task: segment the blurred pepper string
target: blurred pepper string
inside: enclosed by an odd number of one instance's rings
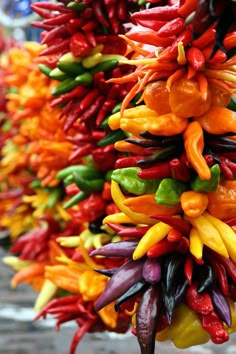
[[[30,7],[43,19],[32,24],[42,29],[41,43],[26,42],[23,47],[10,49],[4,71],[6,108],[1,117],[1,179],[0,190],[1,230],[11,237],[10,255],[2,260],[16,271],[11,282],[12,288],[23,282],[33,287],[38,294],[35,304],[36,320],[51,315],[55,316],[57,330],[64,322],[75,321],[78,327],[71,344],[70,353],[74,354],[78,343],[86,332],[111,331],[124,334],[132,325],[132,333],[136,335],[142,354],[154,354],[156,341],[170,340],[177,348],[186,348],[211,341],[216,344],[223,344],[236,329],[236,314],[234,304],[236,298],[236,184],[235,124],[236,120],[235,79],[235,2],[218,0],[210,1],[192,0],[176,1],[84,1],[36,2]]]

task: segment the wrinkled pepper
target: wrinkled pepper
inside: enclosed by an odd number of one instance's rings
[[[211,177],[207,180],[203,180],[198,176],[192,179],[190,184],[192,189],[197,192],[214,192],[217,188],[220,181],[220,168],[218,164],[216,164],[210,167],[210,169]]]
[[[182,182],[175,180],[171,178],[165,178],[163,179],[162,179],[156,191],[155,196],[155,200],[157,204],[163,204],[168,207],[170,206],[172,207],[177,206],[180,200],[180,197],[183,192],[187,189],[187,186]]]

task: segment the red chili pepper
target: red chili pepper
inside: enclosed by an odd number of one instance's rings
[[[229,180],[233,180],[234,178],[234,174],[230,168],[226,161],[228,160],[221,158],[221,163],[219,165],[221,173]]]
[[[186,237],[182,236],[176,247],[176,251],[180,253],[185,254],[189,251],[189,239]]]
[[[209,44],[214,42],[216,34],[216,30],[213,28],[209,28],[198,38],[192,41],[192,45],[197,48],[202,49],[209,45]]]
[[[228,341],[229,337],[228,333],[224,330],[223,324],[216,313],[213,311],[210,312],[205,315],[201,315],[200,318],[201,324],[203,329],[207,331],[209,334],[213,343],[217,344],[221,344],[227,341]]]
[[[213,49],[213,45],[202,49],[201,51],[204,57],[207,64],[219,64],[224,63],[227,59],[227,54],[225,53],[221,50],[217,50],[215,54],[211,57]]]
[[[131,19],[134,20],[143,19],[152,20],[169,21],[174,19],[179,16],[178,15],[178,8],[175,6],[171,6],[165,5],[167,6],[161,6],[153,8],[147,9],[137,12],[136,12],[131,15]]]
[[[69,13],[60,14],[52,17],[43,21],[45,24],[49,25],[56,26],[64,24],[74,17],[74,13],[73,12],[69,12]]]
[[[136,41],[140,43],[145,43],[151,45],[157,46],[166,47],[172,44],[174,39],[172,38],[166,38],[158,36],[154,31],[152,32],[148,31],[148,32],[143,31],[145,32],[135,32],[127,33],[126,36],[130,39]],[[155,30],[157,29],[152,29]]]
[[[60,53],[64,50],[68,50],[70,41],[69,37],[68,39],[63,40],[59,39],[52,45],[51,45],[47,48],[43,50],[40,54],[40,56],[44,56],[54,54]]]
[[[92,1],[92,4],[93,12],[98,22],[102,25],[106,27],[109,27],[109,24],[104,15],[102,6],[102,2],[99,0],[94,0],[96,1]]]
[[[118,233],[119,236],[124,237],[141,237],[149,230],[150,226],[141,226],[139,227],[125,227],[121,230]]]
[[[103,199],[108,201],[112,200],[111,193],[111,183],[110,181],[106,181],[103,186],[103,189],[101,194]]]
[[[58,26],[47,32],[43,32],[41,35],[41,44],[47,44],[56,39],[59,37],[63,37],[68,34],[68,32],[65,26],[66,25],[60,25],[62,26]]]
[[[220,288],[222,292],[225,296],[228,296],[229,294],[229,285],[227,277],[227,274],[225,268],[221,263],[215,262],[212,264],[211,262],[213,268],[216,273]]]
[[[185,263],[184,266],[184,273],[188,282],[188,283],[191,287],[192,283],[193,267],[194,264],[193,259],[189,253],[186,257]]]
[[[70,40],[70,50],[74,56],[78,57],[81,56],[83,57],[88,56],[91,51],[92,47],[91,46],[87,41],[86,37],[83,33],[77,32],[73,34]]]
[[[86,121],[93,117],[99,110],[103,104],[105,100],[105,97],[101,96],[98,96],[96,100],[96,101],[92,102],[94,103],[89,106],[80,116],[80,122]]]
[[[205,154],[204,157],[205,161],[206,161],[208,166],[212,166],[214,164],[214,160],[212,156],[213,155],[207,154]]]
[[[137,161],[138,161],[144,157],[139,155],[138,156],[134,156],[122,157],[117,159],[115,165],[115,169],[123,168],[128,167],[136,167],[137,165]]]
[[[219,254],[208,249],[206,253],[206,257],[209,257],[209,255],[216,259],[218,262],[224,266],[226,270],[229,275],[233,280],[235,283],[236,281],[236,263],[230,258],[226,258],[220,255]]]
[[[172,159],[169,163],[170,170],[170,174],[174,179],[179,180],[185,182],[189,181],[192,175],[191,169],[187,167],[185,163],[183,163],[180,159],[176,158],[174,159]]]
[[[35,4],[31,4],[30,6],[33,11],[34,12],[36,13],[41,17],[45,19],[49,19],[55,16],[54,15],[54,14],[46,10],[45,10],[41,7],[40,6]]]
[[[201,50],[197,48],[192,46],[186,52],[186,56],[187,60],[196,72],[200,70],[204,67],[205,63],[205,58]]]
[[[231,217],[221,220],[227,224],[227,225],[231,226],[231,227],[236,225],[236,217]]]
[[[170,242],[174,242],[176,243],[180,241],[183,236],[183,234],[179,231],[175,229],[171,229],[168,233],[167,236],[167,240]]]
[[[78,32],[85,23],[84,18],[73,18],[71,19],[66,23],[66,27],[68,31],[71,35],[75,33],[76,32]]]
[[[179,35],[173,43],[170,49],[170,54],[178,54],[178,43],[182,42],[183,46],[185,47],[190,44],[190,43],[192,40],[192,32],[188,29],[187,29]]]
[[[88,93],[89,89],[84,86],[80,85],[71,91],[56,98],[51,101],[50,105],[53,107],[67,102],[75,98],[79,98],[83,97]]]
[[[161,37],[167,37],[177,35],[182,32],[185,28],[185,22],[183,18],[179,17],[167,22],[163,27],[158,30],[157,35],[159,35]]]
[[[119,210],[115,203],[112,202],[106,205],[106,209],[105,212],[106,210],[106,215],[111,215],[119,212]]]
[[[65,187],[66,193],[68,195],[74,195],[78,193],[79,191],[79,189],[75,183],[72,184]]]
[[[87,108],[96,100],[99,95],[99,93],[97,89],[95,88],[93,89],[84,97],[80,103],[80,109],[83,111]]]
[[[119,21],[124,22],[126,20],[128,11],[127,6],[127,1],[125,0],[121,0],[119,1],[119,5],[116,9],[116,15]]]
[[[186,0],[179,8],[177,11],[179,15],[183,16],[185,18],[189,16],[196,8],[199,2],[199,0]]]
[[[70,161],[89,155],[94,147],[93,144],[87,144],[77,149],[70,155],[69,160]]]
[[[80,28],[85,32],[90,32],[94,30],[97,26],[97,23],[96,22],[91,20],[92,21],[89,21],[84,25]]]
[[[90,31],[91,32],[86,32],[85,34],[88,42],[92,47],[96,47],[97,43],[96,38],[94,32]]]
[[[213,312],[214,311],[212,302],[209,294],[205,292],[200,294],[199,294],[197,290],[198,286],[196,283],[187,288],[185,295],[185,300],[190,309],[197,313],[202,315],[206,315]]]
[[[147,257],[150,258],[156,258],[173,252],[176,250],[176,246],[177,246],[175,243],[169,242],[166,238],[160,241],[149,249],[147,252]]]
[[[137,175],[142,179],[146,179],[165,178],[171,176],[171,172],[170,165],[169,161],[165,162],[162,162],[145,169],[141,169],[138,173]]]
[[[96,149],[93,149],[92,154],[94,161],[94,162],[96,166],[100,171],[105,172],[114,168],[114,165],[116,160],[117,154],[114,148],[113,144],[102,147]]]
[[[188,235],[190,231],[191,227],[189,223],[186,220],[179,218],[166,215],[162,215],[156,214],[155,215],[151,215],[150,217],[156,219],[165,223],[169,225],[177,230],[181,232],[185,235]]]
[[[31,9],[33,5],[34,5],[41,8],[51,11],[66,12],[71,12],[71,10],[67,8],[64,4],[60,3],[56,3],[46,2],[47,1],[43,2],[43,1],[41,2],[35,2],[34,4],[30,5]]]
[[[32,21],[31,24],[34,28],[35,27],[43,29],[47,31],[49,31],[53,29],[53,26],[44,24],[43,22],[36,21]]]

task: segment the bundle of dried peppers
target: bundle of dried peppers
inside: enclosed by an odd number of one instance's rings
[[[236,7],[233,1],[172,0],[168,1],[76,1],[55,3],[35,2],[31,8],[44,19],[33,24],[42,29],[41,44],[26,43],[24,48],[10,50],[8,72],[5,80],[8,86],[7,98],[7,112],[1,120],[1,230],[8,230],[11,238],[10,256],[3,260],[17,271],[10,284],[14,287],[21,282],[31,285],[39,292],[35,307],[39,311],[35,319],[51,314],[55,316],[57,328],[69,320],[79,324],[69,351],[73,354],[79,341],[86,332],[105,331],[126,332],[131,324],[142,354],[154,354],[155,341],[171,340],[177,348],[184,348],[212,341],[217,344],[225,343],[236,329],[236,313],[234,305],[236,298],[236,112],[235,94],[236,36],[235,27]]]

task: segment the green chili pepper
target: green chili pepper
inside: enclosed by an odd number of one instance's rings
[[[113,107],[112,114],[114,114],[120,111],[122,104],[122,102],[118,103],[114,108]]]
[[[41,188],[41,182],[43,182],[39,179],[37,180],[35,180],[30,183],[30,188],[35,189]]]
[[[124,132],[120,129],[116,129],[118,130],[113,131],[107,135],[96,144],[99,146],[106,146],[114,143],[120,140],[122,140],[127,137],[126,136]]]
[[[160,182],[160,180],[156,179],[150,179],[144,180],[138,177],[137,175],[141,168],[137,167],[128,167],[126,168],[118,169],[114,170],[111,176],[111,179],[118,183],[125,191],[136,195],[150,194],[155,192]]]
[[[47,205],[48,208],[53,208],[56,204],[59,199],[60,199],[62,191],[60,188],[48,188],[49,192],[50,192],[49,195]]]
[[[66,5],[68,9],[79,11],[79,12],[84,10],[86,9],[88,5],[86,5],[81,2],[77,2],[71,1],[73,2],[70,2]]]
[[[78,173],[74,172],[73,173],[74,181],[80,190],[81,190],[85,192],[97,192],[101,191],[102,188],[104,183],[104,179],[100,178],[88,180],[82,177]]]
[[[85,72],[81,74],[76,77],[75,80],[77,84],[86,86],[89,85],[93,82],[93,75],[89,72]]]
[[[66,202],[63,206],[64,209],[67,209],[71,207],[85,199],[87,197],[87,193],[83,191],[79,191],[78,193],[73,196],[70,200]]]
[[[47,66],[43,64],[39,64],[38,67],[41,72],[48,77],[51,78],[50,74],[52,70],[52,69]]]
[[[58,81],[65,81],[66,79],[70,79],[70,76],[69,76],[63,72],[58,68],[53,69],[50,73],[50,78]]]
[[[208,180],[201,180],[199,176],[195,177],[191,182],[191,186],[192,190],[199,192],[214,192],[217,188],[220,181],[220,168],[218,164],[215,164],[210,168],[211,172],[211,178]]]
[[[74,79],[70,78],[68,78],[62,82],[58,85],[52,89],[51,94],[57,96],[55,95],[60,95],[71,91],[79,85],[80,83]]]
[[[179,202],[180,197],[183,192],[187,189],[187,185],[184,183],[174,179],[170,178],[166,178],[162,179],[155,194],[155,200],[157,204],[163,204],[167,206],[176,206]]]
[[[110,115],[106,117],[105,117],[101,124],[100,125],[101,128],[104,129],[108,129],[109,127],[108,121],[110,116]]]
[[[93,74],[100,72],[100,71],[105,72],[112,70],[119,64],[119,61],[116,59],[112,59],[105,61],[101,62],[95,66],[90,70],[90,73]]]
[[[62,71],[65,73],[73,75],[79,75],[85,72],[86,70],[83,66],[82,64],[78,63],[70,63],[60,62],[60,60],[57,64],[57,67]]]
[[[92,166],[78,165],[71,165],[73,166],[69,166],[59,171],[56,176],[57,179],[61,179],[61,180],[69,177],[72,176],[73,172],[77,173],[78,174],[84,178],[89,179],[98,178],[102,176],[102,174],[99,170]]]
[[[105,175],[105,181],[111,181],[111,177],[114,170],[110,170],[106,172]]]

